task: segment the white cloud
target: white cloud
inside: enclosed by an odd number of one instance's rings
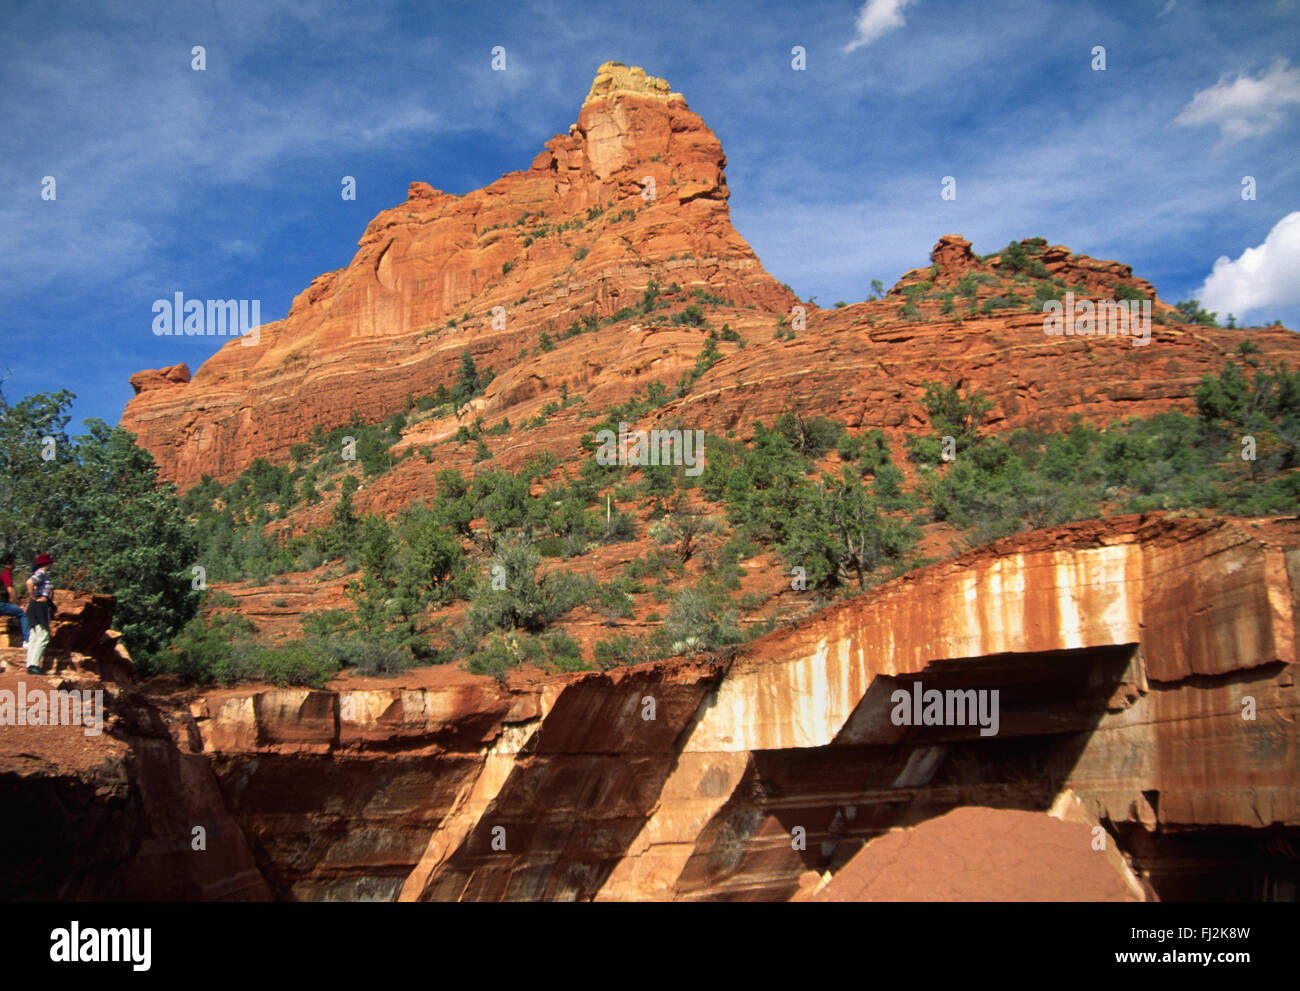
[[[866,0],[858,15],[856,22],[856,38],[845,47],[845,52],[850,52],[856,49],[870,44],[891,30],[903,26],[905,22],[901,11],[914,0]]]
[[[1196,294],[1205,309],[1217,312],[1224,318],[1229,312],[1240,318],[1251,310],[1300,303],[1300,210],[1283,217],[1271,230],[1261,245],[1248,248],[1234,261],[1223,255],[1216,261],[1211,272]]]
[[[1257,79],[1241,73],[1232,82],[1223,77],[1214,86],[1198,91],[1173,122],[1187,126],[1218,125],[1222,141],[1230,143],[1271,132],[1283,122],[1287,108],[1300,104],[1300,67],[1290,69],[1288,60],[1284,58],[1275,61],[1266,73]]]

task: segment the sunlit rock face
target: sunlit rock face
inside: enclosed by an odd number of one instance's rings
[[[1299,877],[1284,851],[1299,848],[1295,676],[1300,540],[1297,521],[1203,520],[1150,515],[1071,525],[1019,536],[905,576],[724,655],[690,658],[521,686],[451,673],[412,675],[381,685],[339,681],[321,690],[239,687],[179,705],[123,691],[111,703],[123,730],[109,742],[12,743],[0,779],[7,801],[38,810],[23,835],[43,835],[42,822],[100,837],[118,860],[75,881],[49,852],[30,851],[14,896],[152,892],[143,865],[166,865],[169,897],[416,900],[828,899],[910,894],[862,876],[884,851],[923,845],[953,810],[976,809],[990,830],[1013,820],[1044,847],[1086,841],[1097,870],[1070,848],[1056,877],[1080,877],[1079,897],[1294,897]],[[1236,350],[1239,330],[1159,324],[1150,342],[1045,336],[1041,312],[941,315],[937,299],[919,320],[899,314],[904,291],[925,282],[942,291],[1004,267],[958,235],[941,236],[927,267],[906,273],[884,299],[823,311],[776,283],[731,223],[722,144],[666,81],[618,63],[604,64],[568,132],[551,138],[527,168],[459,197],[413,181],[405,201],[371,220],[349,265],[316,278],[254,341],[232,340],[191,376],[183,364],[137,374],[123,421],[183,488],[206,474],[227,481],[259,456],[283,462],[291,446],[357,415],[374,423],[453,378],[464,349],[498,376],[459,413],[417,425],[396,450],[437,443],[476,418],[520,425],[569,392],[597,411],[690,370],[708,337],[705,328],[651,323],[639,307],[651,282],[725,299],[708,317],[739,332],[690,391],[650,416],[737,437],[788,408],[898,435],[923,427],[922,382],[952,377],[993,399],[988,429],[1059,428],[1077,413],[1093,423],[1190,407],[1196,383]],[[390,513],[431,493],[438,468],[470,468],[473,450],[440,446],[432,459],[410,458],[357,493],[357,510]],[[1037,258],[1051,275],[1096,296],[1155,292],[1126,265],[1045,245]],[[569,459],[591,423],[572,416],[493,439],[493,464],[512,469],[542,448]],[[1278,326],[1249,332],[1263,359],[1300,364],[1300,337]],[[108,658],[107,618],[88,608],[83,631],[104,658],[103,679],[126,684],[130,658]],[[188,867],[191,821],[213,821],[217,856]],[[801,307],[807,324],[793,340],[773,340],[773,327]],[[294,511],[295,527],[328,522],[329,503]],[[928,721],[927,691],[964,716]],[[572,322],[620,315],[601,328],[562,340]],[[961,879],[910,893],[981,891]],[[148,815],[114,821],[132,801]]]
[[[1295,612],[1300,599],[1300,524],[1126,517],[1026,535],[923,570],[749,645],[723,663],[588,676],[566,686],[507,768],[500,758],[471,806],[476,822],[436,831],[402,898],[774,899],[799,896],[806,876],[833,876],[871,839],[965,806],[1024,810],[1084,825],[1087,829],[1034,831],[1046,843],[1085,841],[1095,861],[1071,848],[1061,853],[1081,885],[1076,897],[1148,898],[1165,886],[1188,883],[1178,848],[1151,842],[1152,835],[1197,838],[1236,828],[1243,858],[1201,868],[1205,893],[1227,896],[1242,883],[1275,893],[1289,891],[1285,858],[1260,852],[1298,827],[1295,719]],[[986,736],[978,725],[898,725],[894,693],[918,683],[940,691],[999,692],[997,731]],[[653,722],[637,717],[648,698],[659,702]],[[1014,885],[988,897],[1034,897]],[[959,877],[955,891],[978,891]]]
[[[5,879],[6,897],[343,900],[841,900],[847,898],[1294,898],[1300,819],[1295,672],[1300,583],[1300,519],[1203,520],[1149,514],[1025,533],[910,574],[728,653],[509,685],[444,667],[406,673],[399,681],[348,678],[320,690],[244,687],[211,692],[184,705],[152,698],[130,685],[130,668],[110,636],[111,600],[88,599],[59,630],[66,646],[98,641],[105,659],[64,650],[59,684],[106,691],[106,730],[93,738],[72,727],[0,727],[0,789],[27,837],[79,836],[77,857],[26,839]],[[930,853],[958,821],[973,847],[937,875]],[[997,885],[980,885],[982,843],[993,861],[1008,864]],[[999,837],[1011,830],[1037,853],[1030,865]],[[18,671],[0,672],[0,692],[17,691]],[[194,824],[203,824],[206,855],[196,858]]]
[[[1134,348],[1130,339],[1045,336],[1043,312],[945,313],[929,292],[956,292],[965,276],[996,278],[1004,269],[1000,254],[981,259],[961,235],[942,235],[928,266],[905,273],[883,299],[822,310],[773,279],[731,221],[725,151],[716,135],[666,81],[612,61],[601,66],[572,126],[547,141],[528,167],[460,197],[411,181],[407,199],[370,221],[348,266],[320,275],[295,297],[285,318],[225,344],[192,375],[184,364],[138,372],[121,423],[155,456],[163,475],[187,489],[206,475],[228,482],[259,456],[284,463],[292,446],[358,416],[374,424],[404,409],[406,400],[453,383],[464,350],[497,376],[460,418],[522,424],[565,395],[582,393],[593,411],[621,402],[655,382],[670,388],[694,365],[709,336],[706,328],[653,323],[640,306],[652,281],[665,291],[675,284],[674,311],[705,298],[712,330],[727,324],[742,340],[717,342],[722,357],[688,394],[653,415],[738,437],[788,408],[898,435],[925,425],[921,383],[959,373],[963,384],[992,398],[989,429],[1059,428],[1077,414],[1094,423],[1190,407],[1200,376],[1219,369],[1241,341],[1241,331],[1167,323],[1153,326],[1150,345]],[[1035,257],[1051,277],[1090,297],[1149,296],[1158,315],[1177,316],[1128,265],[1044,245]],[[378,480],[362,501],[389,513],[427,494],[437,467],[469,467],[472,455],[442,448],[428,471],[405,465]],[[542,449],[567,459],[587,426],[572,417],[550,418],[546,431],[516,431],[492,447],[495,462],[511,469]],[[1249,331],[1262,359],[1300,364],[1300,337],[1280,326]],[[397,451],[453,436],[461,422],[450,416],[410,432]],[[919,317],[904,311],[904,293],[923,284]],[[968,302],[980,305],[1004,290],[982,283]],[[774,340],[777,322],[803,325],[793,340]],[[564,338],[576,321],[611,321],[595,330]],[[161,364],[170,359],[166,336],[154,339]],[[141,312],[140,333],[150,336],[152,313]]]
[[[188,488],[205,473],[225,481],[259,457],[283,458],[292,444],[306,440],[316,425],[332,427],[349,421],[354,411],[371,422],[401,409],[406,396],[430,393],[436,383],[451,382],[465,347],[499,373],[522,364],[544,330],[554,337],[583,316],[605,317],[639,300],[651,280],[707,290],[756,315],[787,311],[795,298],[768,274],[730,221],[723,149],[711,130],[665,82],[617,63],[603,65],[569,133],[551,138],[529,168],[459,197],[420,182],[411,183],[407,201],[372,219],[349,266],[320,276],[295,298],[286,318],[261,327],[257,334],[231,340],[190,377],[173,369],[137,373],[122,423],[155,455],[165,476]],[[592,349],[588,336],[512,379],[499,379],[488,398],[492,409],[556,393],[561,384],[582,384],[613,364],[611,384],[637,369],[621,357],[629,327],[623,324]],[[684,364],[689,367],[704,338],[696,333]],[[680,370],[664,367],[657,378]]]

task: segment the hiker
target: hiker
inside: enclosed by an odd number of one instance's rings
[[[28,597],[27,618],[30,629],[27,651],[26,674],[41,674],[41,660],[50,640],[50,620],[56,609],[54,600],[52,579],[48,569],[53,563],[52,556],[43,552],[35,560],[32,574],[26,582]]]
[[[26,613],[22,608],[17,605],[13,585],[12,569],[15,561],[13,553],[6,553],[0,560],[0,616],[18,618],[20,622],[23,649],[27,649],[29,636],[29,625]]]

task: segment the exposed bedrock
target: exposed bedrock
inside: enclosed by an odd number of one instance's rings
[[[1206,880],[1209,895],[1283,897],[1296,874],[1285,843],[1300,824],[1295,726],[1295,616],[1300,574],[1300,521],[1222,521],[1131,516],[1023,535],[917,572],[721,657],[580,676],[542,687],[521,719],[487,730],[479,747],[441,756],[423,791],[431,834],[418,852],[413,829],[401,845],[412,866],[398,889],[394,862],[386,886],[405,899],[782,899],[796,896],[810,873],[832,876],[873,838],[968,805],[1030,811],[1091,825],[1083,833],[1102,873],[1130,871],[1129,894],[1198,896],[1195,862],[1207,856],[1171,838],[1233,834],[1226,863],[1199,875],[1246,872],[1232,892]],[[973,705],[966,725],[895,725],[895,691],[998,692],[997,733],[983,733]],[[281,826],[240,797],[223,757],[217,764],[235,813],[269,851]],[[280,890],[311,892],[351,849],[339,842],[330,868],[279,862],[276,869],[309,874]],[[343,782],[356,759],[318,755]],[[213,740],[226,720],[215,715],[199,729]],[[336,823],[340,837],[373,822]],[[1116,869],[1118,848],[1131,855]]]
[[[907,575],[722,656],[680,659],[523,686],[445,674],[445,683],[354,688],[341,681],[325,691],[242,688],[213,693],[169,714],[164,773],[119,783],[122,801],[168,806],[158,792],[210,774],[216,785],[190,788],[191,811],[153,833],[175,859],[199,793],[250,854],[270,896],[283,899],[520,900],[730,900],[965,897],[1294,899],[1300,873],[1300,765],[1296,735],[1296,615],[1300,602],[1300,519],[1218,520],[1148,515],[1082,523],[1017,536]],[[61,804],[114,767],[128,767],[121,731],[104,733],[94,772],[76,767],[0,774],[9,805],[29,806],[63,780]],[[188,888],[188,897],[228,897],[229,883]],[[938,725],[924,714],[929,692],[942,693]],[[1002,863],[999,885],[979,887],[978,873]],[[58,828],[103,831],[91,815]],[[1024,838],[1021,848],[999,839],[1009,828]],[[908,889],[909,857],[925,857]],[[1040,851],[1028,865],[1017,849]]]

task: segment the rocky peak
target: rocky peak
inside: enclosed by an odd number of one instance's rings
[[[640,299],[650,283],[678,287],[682,303],[696,291],[760,313],[786,312],[794,297],[766,272],[730,221],[723,149],[717,137],[666,81],[619,63],[602,64],[572,128],[548,141],[527,170],[509,172],[485,188],[452,196],[423,181],[411,181],[406,198],[370,221],[348,266],[318,277],[295,298],[286,319],[263,326],[259,347],[230,342],[196,371],[193,383],[156,372],[140,373],[122,421],[156,457],[164,476],[187,487],[205,474],[228,481],[257,457],[280,458],[318,426],[328,429],[359,415],[373,422],[401,408],[407,395],[419,396],[453,380],[462,350],[469,347],[483,368],[520,369],[517,382],[504,373],[493,387],[535,393],[548,387],[537,378],[537,352],[545,334],[554,340],[582,321],[609,320]],[[606,366],[630,359],[620,350],[598,360],[588,347],[569,346],[571,387],[606,375],[623,383],[628,376]],[[654,366],[663,377],[681,374],[672,361]]]
[[[591,174],[602,183],[617,183],[623,191],[639,194],[646,185],[646,176],[653,178],[656,188],[675,183],[693,188],[693,195],[722,200],[728,196],[723,171],[725,157],[718,139],[699,116],[690,111],[682,94],[673,92],[665,79],[648,76],[641,67],[628,67],[617,61],[602,64],[567,138],[561,136],[546,144],[551,158],[540,157],[533,167],[563,167],[568,173]]]
[[[681,93],[672,92],[666,79],[648,76],[643,68],[635,66],[629,67],[619,61],[607,61],[600,66],[583,106],[601,98],[607,99],[620,94],[648,96],[667,102],[674,99],[683,100]]]
[[[971,242],[960,235],[951,234],[942,236],[931,252],[931,261],[939,266],[939,279],[959,278],[969,270],[983,267],[971,249]]]

